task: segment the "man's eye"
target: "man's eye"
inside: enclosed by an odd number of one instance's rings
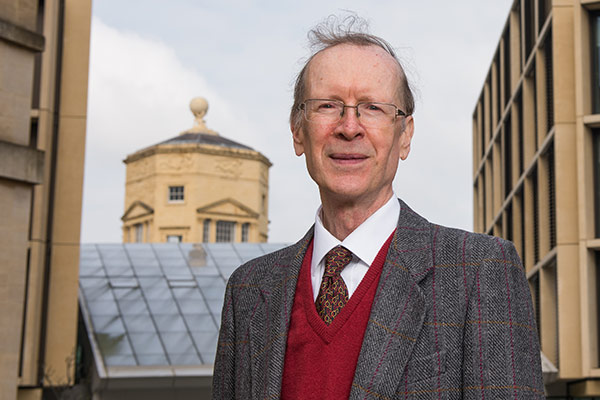
[[[332,103],[322,103],[319,105],[319,109],[332,109],[336,108],[336,105]]]
[[[366,104],[365,106],[366,110],[373,112],[383,111],[382,108],[375,104]]]

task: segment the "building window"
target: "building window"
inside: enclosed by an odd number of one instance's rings
[[[526,62],[530,55],[532,51],[535,44],[535,22],[534,1],[525,1],[523,5],[524,5],[524,9],[523,28],[525,43],[524,64]]]
[[[241,242],[248,242],[249,230],[250,223],[243,223],[241,227]]]
[[[540,325],[541,321],[540,316],[541,318],[540,307],[540,289],[539,272],[533,274],[529,279],[530,290],[533,298],[534,315],[537,327],[538,339],[541,339],[541,332]]]
[[[170,243],[178,243],[182,242],[182,235],[167,235],[167,242]]]
[[[168,193],[168,198],[169,202],[182,202],[184,199],[184,186],[169,186]]]
[[[504,124],[504,134],[503,138],[504,142],[504,178],[505,198],[508,198],[513,188],[512,183],[512,136],[512,123],[511,116],[512,115],[508,114]]]
[[[229,221],[217,221],[216,230],[216,242],[233,242],[234,238],[235,222]]]
[[[143,224],[139,223],[134,225],[135,237],[135,242],[139,243],[143,242]]]
[[[600,113],[600,11],[591,13],[591,31],[593,36],[591,41],[592,45],[592,80],[593,84],[592,88],[593,94],[593,113]]]
[[[209,242],[210,224],[211,220],[209,219],[205,219],[203,222],[203,241],[204,243],[208,243]]]
[[[554,125],[554,110],[553,89],[554,85],[553,78],[553,64],[552,41],[552,32],[549,31],[544,42],[543,49],[545,68],[546,103],[546,110],[547,122],[546,133],[550,131]]]
[[[594,196],[595,226],[595,231],[596,237],[600,237],[600,129],[592,129],[593,141],[593,154]]]
[[[538,29],[540,32],[542,28],[547,19],[547,18],[551,11],[552,7],[552,1],[550,0],[540,0],[538,4],[538,8],[539,18],[538,16],[539,25]]]

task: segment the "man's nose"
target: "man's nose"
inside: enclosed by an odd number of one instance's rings
[[[347,139],[352,139],[362,134],[363,129],[360,123],[359,115],[357,106],[344,105],[339,126],[338,127],[338,133],[342,135]],[[346,108],[350,108],[350,110],[346,110]]]

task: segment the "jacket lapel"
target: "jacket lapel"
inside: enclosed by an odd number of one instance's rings
[[[287,341],[287,336],[297,281],[304,257],[308,246],[313,236],[313,227],[299,242],[283,250],[273,259],[265,261],[273,263],[273,269],[269,279],[261,285],[260,294],[264,303],[266,324],[259,323],[251,327],[249,343],[263,343],[264,349],[250,349],[256,356],[251,365],[252,382],[256,383],[260,382],[261,388],[253,387],[253,393],[258,394],[260,398],[279,398],[283,374],[284,360]],[[264,336],[269,336],[265,344]]]
[[[397,228],[391,243],[371,311],[356,369],[350,399],[364,399],[370,394],[377,398],[392,398],[400,382],[401,377],[423,325],[426,311],[426,303],[418,282],[426,273],[432,264],[431,241],[431,224],[413,211],[400,200],[401,210]]]

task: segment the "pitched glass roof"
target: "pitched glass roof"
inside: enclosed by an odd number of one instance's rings
[[[134,244],[82,244],[80,256],[80,303],[92,345],[96,350],[96,362],[102,361],[104,368],[147,366],[194,366],[212,364],[215,356],[222,304],[227,279],[238,266],[251,259],[283,248],[284,244],[232,243],[195,244],[187,243],[138,243]]]

